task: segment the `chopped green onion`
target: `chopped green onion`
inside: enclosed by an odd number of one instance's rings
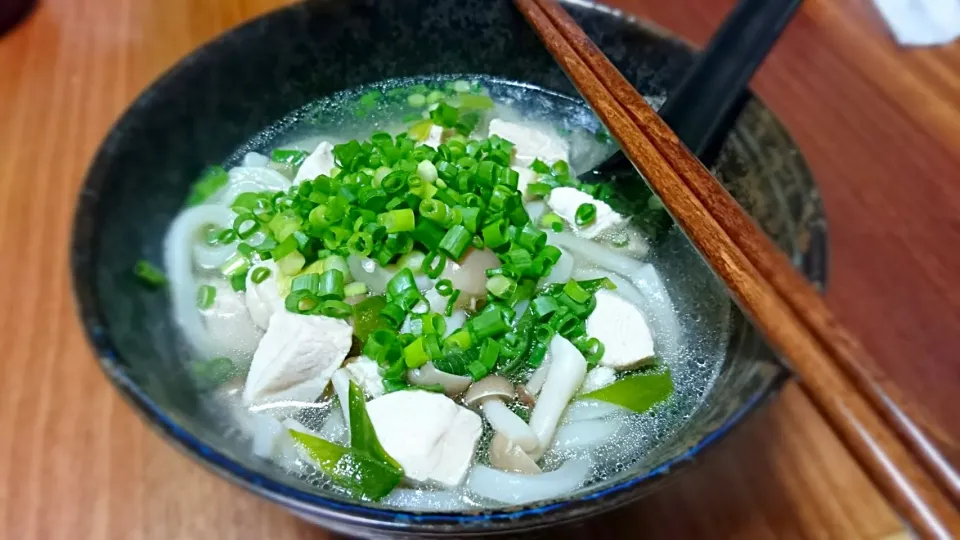
[[[344,284],[344,274],[339,270],[334,268],[326,271],[318,276],[316,282],[318,286],[314,289],[321,300],[341,300],[345,297]]]
[[[192,187],[186,203],[189,207],[201,204],[216,193],[228,183],[229,179],[227,171],[221,167],[217,166],[211,166],[204,170],[200,177]]]
[[[320,275],[316,273],[308,273],[306,274],[301,274],[293,278],[291,285],[291,291],[305,290],[311,292],[316,293],[320,283]]]
[[[305,263],[305,257],[297,251],[295,250],[275,261],[281,273],[287,276],[291,276],[298,273]]]
[[[366,232],[355,232],[349,239],[347,242],[347,247],[352,254],[359,255],[365,257],[371,253],[375,244],[372,235]]]
[[[442,226],[448,226],[452,224],[452,212],[449,206],[443,202],[435,199],[425,199],[420,202],[419,207],[419,211],[422,217],[429,219]]]
[[[548,345],[542,342],[538,342],[533,347],[527,362],[531,367],[539,367],[542,363],[546,355],[548,349]]]
[[[424,259],[421,268],[422,271],[428,278],[435,279],[439,277],[445,269],[447,261],[447,257],[443,254],[433,250],[432,252],[428,253]]]
[[[533,260],[529,251],[521,248],[513,248],[502,256],[503,261],[505,266],[509,267],[513,272],[519,275],[528,275],[533,267]]]
[[[258,267],[253,269],[250,276],[252,283],[259,284],[266,280],[272,273],[270,268],[264,267]]]
[[[551,174],[552,172],[551,168],[542,161],[536,158],[533,163],[530,165],[530,169],[539,174]]]
[[[388,282],[386,287],[387,297],[390,300],[394,300],[403,296],[405,292],[410,290],[417,291],[417,287],[413,273],[409,268],[403,268],[394,275]]]
[[[549,296],[539,296],[531,302],[530,308],[538,321],[542,321],[546,320],[561,307],[554,298]]]
[[[472,233],[476,233],[479,229],[480,208],[472,207],[465,207],[459,206],[455,209],[459,211],[461,218],[461,224],[465,227]]]
[[[425,364],[430,360],[430,356],[426,348],[424,341],[424,337],[419,337],[403,349],[404,360],[407,367],[411,369],[417,368]]]
[[[554,336],[557,330],[548,325],[544,324],[536,327],[534,331],[534,339],[539,342],[548,344]]]
[[[407,99],[408,104],[412,107],[420,108],[426,105],[426,97],[422,94],[416,93],[418,94],[411,94]]]
[[[459,260],[471,244],[472,240],[472,233],[461,225],[455,225],[449,229],[443,238],[440,243],[440,249],[446,252],[452,259]]]
[[[517,282],[503,275],[496,275],[489,278],[486,283],[486,290],[496,297],[502,299],[509,297],[514,293],[517,287]]]
[[[407,133],[415,140],[420,142],[424,141],[429,137],[429,133],[433,125],[433,121],[429,119],[424,119],[415,123],[409,128]]]
[[[412,311],[414,307],[423,301],[423,297],[417,289],[413,288],[414,289],[409,289],[400,294],[393,297],[392,302],[400,306],[405,311]]]
[[[246,273],[249,269],[249,261],[239,253],[235,253],[230,257],[221,265],[220,270],[223,275],[228,278],[238,275],[246,275]]]
[[[434,110],[430,111],[430,119],[437,125],[447,128],[451,128],[455,127],[459,118],[459,112],[456,108],[444,103],[440,103]]]
[[[566,336],[570,331],[579,321],[577,316],[567,308],[565,307],[554,312],[548,322],[548,324],[563,336]]]
[[[381,366],[386,366],[391,365],[401,358],[402,354],[402,348],[395,332],[387,329],[378,329],[371,332],[366,340],[362,353],[369,358],[375,361]],[[360,305],[356,306],[359,312]]]
[[[237,237],[245,240],[260,230],[261,226],[260,223],[253,214],[241,214],[234,220],[233,229]],[[232,242],[222,242],[228,244]]]
[[[565,294],[575,302],[579,304],[583,304],[589,301],[592,296],[592,293],[586,290],[575,280],[570,280],[563,286],[563,293]]]
[[[479,361],[474,361],[467,364],[466,368],[469,373],[471,377],[474,381],[478,381],[484,377],[489,373],[489,369],[483,364]]]
[[[231,287],[235,292],[244,292],[246,289],[246,274],[236,274],[238,275],[230,276],[229,280]]]
[[[496,364],[500,354],[501,346],[497,341],[488,338],[482,343],[479,355],[479,362],[485,367],[488,372],[492,370]]]
[[[602,342],[596,338],[587,338],[585,337],[573,342],[584,356],[589,366],[596,366],[602,358],[605,351],[605,348]]]
[[[447,279],[443,279],[436,282],[435,288],[440,295],[444,297],[448,297],[453,293],[454,289],[451,280]]]
[[[322,315],[330,317],[342,319],[350,317],[353,313],[353,307],[345,302],[338,300],[327,300],[320,303],[319,311]]]
[[[444,313],[448,317],[452,315],[455,304],[461,292],[459,289],[454,289],[448,300]]]
[[[311,312],[319,306],[320,300],[314,292],[304,289],[293,291],[285,298],[285,308],[291,312],[301,314],[307,314]]]
[[[446,322],[443,316],[438,313],[428,313],[421,316],[420,319],[422,322],[422,332],[425,334],[434,334],[442,336],[446,330]]]
[[[385,227],[387,233],[393,233],[407,231],[413,231],[415,227],[415,216],[412,209],[407,208],[405,209],[394,210],[378,215],[378,224]]]
[[[198,309],[207,309],[213,306],[216,296],[216,288],[210,285],[203,285],[198,288],[196,302]]]
[[[133,271],[135,276],[145,285],[151,287],[159,287],[167,284],[167,279],[163,271],[149,262],[144,260],[140,260],[135,263]]]
[[[497,305],[489,304],[490,309],[484,311],[470,319],[466,325],[472,336],[478,340],[480,340],[490,337],[497,337],[507,332],[510,328],[504,316],[503,309]]]
[[[308,152],[300,150],[280,149],[274,149],[271,154],[271,161],[278,163],[282,163],[290,165],[294,167],[299,167],[308,156]]]
[[[490,97],[482,95],[475,95],[471,94],[469,95],[461,95],[459,98],[461,107],[465,109],[491,109],[494,105],[493,101]]]
[[[481,234],[486,246],[495,249],[508,243],[509,239],[507,232],[508,224],[502,220],[498,220],[483,227]]]
[[[465,328],[461,328],[453,333],[444,340],[444,345],[449,348],[458,349],[464,351],[469,350],[473,342],[473,339],[469,331]]]
[[[547,273],[559,260],[563,253],[560,249],[554,246],[549,245],[544,247],[540,250],[535,258],[535,262],[544,268]]]
[[[425,349],[428,355],[431,360],[440,358],[442,353],[437,333],[424,333],[426,334],[422,337]],[[444,321],[441,317],[439,321]]]
[[[392,393],[398,391],[406,390],[411,388],[411,386],[405,379],[398,379],[384,378],[383,382],[385,393]],[[405,364],[402,362],[398,362],[397,364],[404,367],[404,373],[405,371]]]
[[[302,224],[302,220],[288,210],[273,217],[267,225],[275,238],[281,242],[287,239],[290,235],[299,230]],[[318,209],[325,207],[319,206]]]
[[[537,182],[530,182],[526,188],[526,194],[531,197],[545,198],[549,195],[553,188],[554,187],[547,183]]]
[[[344,297],[347,298],[367,294],[368,290],[368,286],[362,282],[354,282],[349,284],[345,285],[344,290]]]
[[[533,224],[529,222],[516,232],[515,240],[516,244],[532,253],[539,253],[542,248],[546,245],[547,235],[542,231],[536,228]]]
[[[594,222],[596,218],[596,214],[597,210],[595,205],[591,203],[583,203],[577,209],[575,215],[575,223],[579,226],[587,226]]]
[[[393,328],[398,328],[403,322],[406,317],[406,310],[398,304],[393,302],[389,302],[380,310],[379,314],[380,318],[389,324]]]
[[[426,246],[429,251],[436,251],[439,247],[441,241],[445,235],[446,231],[434,222],[425,219],[418,221],[412,233],[414,240]]]
[[[218,244],[224,245],[228,245],[236,241],[237,237],[237,233],[232,229],[223,229],[218,235],[216,240]]]
[[[601,289],[614,290],[617,288],[616,283],[606,277],[589,280],[577,281],[578,285],[590,293],[594,293]]]

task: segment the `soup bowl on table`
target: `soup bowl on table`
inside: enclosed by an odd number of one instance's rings
[[[636,442],[636,452],[595,467],[579,488],[542,500],[492,501],[463,490],[448,505],[413,500],[359,500],[314,474],[294,474],[252,447],[249,425],[221,400],[225,387],[199,383],[190,359],[196,353],[179,320],[172,296],[164,287],[146,287],[131,269],[143,259],[163,268],[166,237],[202,171],[213,163],[228,169],[242,165],[252,152],[270,157],[271,150],[299,141],[313,152],[319,132],[346,140],[397,127],[378,120],[376,99],[423,83],[455,93],[460,80],[496,101],[495,112],[516,123],[556,129],[567,140],[572,168],[583,172],[616,148],[581,135],[605,133],[510,1],[435,2],[427,13],[406,0],[352,0],[344,2],[309,2],[282,8],[246,23],[196,50],[153,83],[118,120],[94,158],[77,209],[71,260],[80,316],[106,375],[126,399],[165,439],[211,470],[317,524],[352,535],[444,535],[514,532],[580,519],[643,497],[727,432],[768,397],[788,375],[726,295],[723,288],[675,226],[660,233],[643,262],[656,272],[639,280],[641,289],[655,280],[669,307],[650,320],[661,353],[665,331],[674,339],[664,360],[673,375],[674,394],[618,431],[619,440]],[[758,101],[749,103],[722,150],[715,172],[728,189],[813,281],[824,281],[824,224],[818,198],[805,164],[781,126]],[[661,30],[599,5],[570,1],[565,6],[618,67],[655,106],[692,63],[694,53],[685,44]],[[403,93],[410,107],[430,107]]]

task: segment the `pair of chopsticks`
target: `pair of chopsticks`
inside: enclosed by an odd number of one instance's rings
[[[714,271],[722,278],[736,301],[775,348],[788,358],[806,393],[892,506],[921,537],[950,538],[960,532],[960,478],[900,404],[895,388],[870,368],[870,357],[851,335],[841,327],[817,293],[701,163],[697,160],[568,14],[553,0],[514,0],[517,6],[628,156]]]

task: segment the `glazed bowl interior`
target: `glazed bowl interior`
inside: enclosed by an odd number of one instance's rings
[[[190,354],[171,319],[167,296],[141,287],[129,271],[139,258],[161,262],[163,234],[183,203],[190,185],[204,165],[234,161],[240,149],[267,149],[284,132],[281,119],[326,95],[387,79],[445,74],[483,75],[528,84],[578,100],[575,90],[508,0],[438,1],[425,10],[418,2],[398,0],[355,0],[305,3],[275,11],[230,32],[193,53],[146,90],[116,124],[94,159],[77,211],[72,261],[81,316],[106,373],[135,408],[173,443],[218,473],[333,529],[357,532],[357,528],[428,533],[516,530],[573,519],[630,501],[654,489],[670,471],[721,435],[776,388],[786,374],[684,238],[674,229],[657,252],[657,265],[676,306],[686,341],[722,348],[722,353],[695,404],[640,461],[626,465],[620,473],[564,500],[524,507],[451,515],[402,512],[355,503],[310,486],[251,453],[249,442],[237,437],[220,412],[209,407],[188,376],[182,360]],[[812,280],[823,280],[823,220],[809,174],[784,131],[762,105],[752,101],[725,145],[717,168],[720,179]],[[644,96],[658,104],[691,63],[693,56],[687,45],[655,29],[602,7],[574,1],[566,6]]]

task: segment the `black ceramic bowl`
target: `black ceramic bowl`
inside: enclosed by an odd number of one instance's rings
[[[143,417],[177,447],[217,473],[317,523],[348,534],[465,534],[523,530],[581,518],[642,497],[727,431],[773,392],[787,374],[734,307],[729,307],[733,323],[726,358],[711,390],[687,422],[640,464],[585,493],[540,505],[469,514],[427,514],[395,511],[356,503],[308,487],[254,456],[246,445],[228,436],[201,404],[182,366],[183,346],[171,320],[166,294],[145,290],[132,279],[131,268],[139,258],[160,261],[163,233],[183,203],[190,184],[205,164],[223,162],[252,136],[299,107],[339,90],[394,77],[450,73],[485,74],[525,82],[574,97],[573,87],[508,0],[444,0],[428,3],[400,0],[341,0],[296,5],[265,15],[223,35],[187,57],[148,88],[114,126],[92,163],[77,209],[72,257],[75,289],[83,322],[108,377]],[[783,129],[760,103],[750,103],[724,147],[718,167],[721,178],[734,195],[813,281],[822,281],[824,265],[824,224],[818,199],[806,167]],[[691,48],[662,31],[601,6],[571,1],[566,6],[591,36],[646,96],[662,95],[677,83],[692,60]]]

